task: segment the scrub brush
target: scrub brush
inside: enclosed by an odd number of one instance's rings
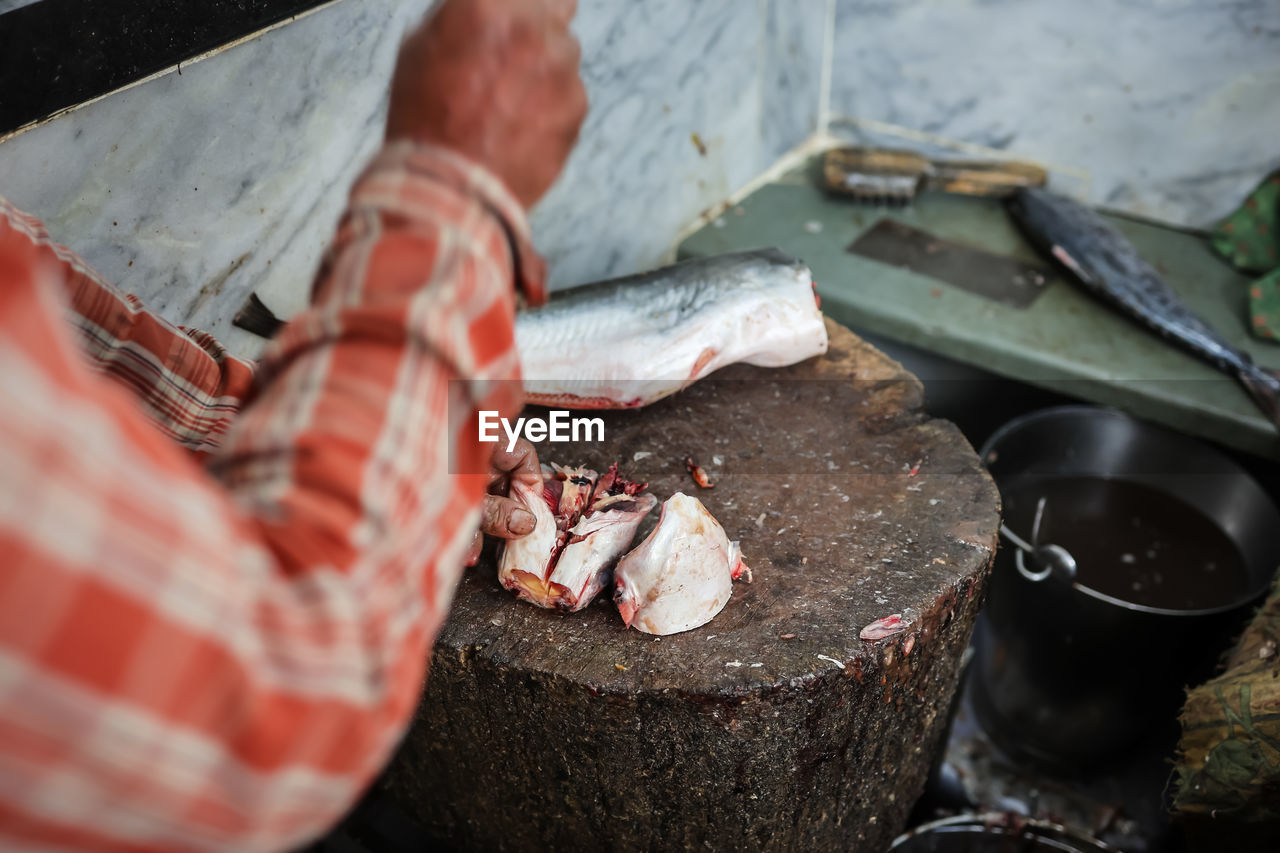
[[[1020,187],[1043,186],[1047,179],[1046,169],[1034,164],[1017,161],[933,160],[912,151],[869,147],[844,147],[827,150],[823,159],[824,182],[830,192],[872,204],[905,204],[923,189],[967,195],[1004,197]]]
[[[245,330],[262,338],[271,339],[284,323],[262,301],[255,293],[250,293],[249,298],[233,318],[232,325]]]

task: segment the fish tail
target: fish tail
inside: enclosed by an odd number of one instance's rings
[[[1273,424],[1280,428],[1280,371],[1267,369],[1250,363],[1246,368],[1239,371],[1238,377],[1256,404]]]

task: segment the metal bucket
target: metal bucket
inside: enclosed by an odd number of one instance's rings
[[[890,848],[897,853],[1106,853],[1113,849],[1097,841],[1058,824],[1027,819],[1004,813],[963,815],[941,819],[918,827],[898,837]]]
[[[1137,604],[1046,572],[1034,576],[1015,565],[1015,549],[1005,543],[996,559],[986,607],[975,632],[974,706],[982,726],[1001,747],[1048,770],[1086,770],[1127,751],[1155,728],[1173,726],[1185,685],[1204,680],[1280,566],[1280,512],[1254,480],[1229,457],[1188,437],[1140,422],[1115,410],[1084,406],[1066,406],[1041,410],[1013,420],[994,433],[979,452],[1006,500],[1017,490],[1067,477],[1129,482],[1165,494],[1194,509],[1225,535],[1243,560],[1245,581],[1238,598],[1204,607],[1163,608]]]

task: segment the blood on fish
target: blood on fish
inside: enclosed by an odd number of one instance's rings
[[[699,378],[704,368],[715,358],[717,351],[713,348],[706,348],[702,350],[689,373],[689,378],[691,381]]]
[[[1062,246],[1054,245],[1051,250],[1051,254],[1079,278],[1085,281],[1090,280],[1081,267],[1069,253]]]
[[[544,500],[553,514],[558,512],[560,501],[560,481],[547,481],[543,489],[542,495]]]

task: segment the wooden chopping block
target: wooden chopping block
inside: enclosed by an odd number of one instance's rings
[[[562,614],[521,603],[498,585],[491,551],[460,582],[450,618],[435,646],[425,692],[413,726],[381,784],[386,793],[449,847],[470,850],[886,850],[921,791],[944,730],[964,651],[981,602],[999,524],[999,493],[956,427],[923,414],[921,385],[911,374],[846,329],[828,321],[831,344],[826,356],[778,371],[736,365],[644,410],[606,413],[603,445],[540,445],[544,460],[604,468],[616,458],[627,476],[646,481],[661,500],[678,490],[697,495],[741,545],[756,581],[737,584],[727,608],[701,629],[659,638],[625,629],[608,593],[580,613]],[[865,625],[900,612],[907,630],[876,642],[859,639]],[[690,454],[709,470],[715,488],[697,489],[683,465]]]

